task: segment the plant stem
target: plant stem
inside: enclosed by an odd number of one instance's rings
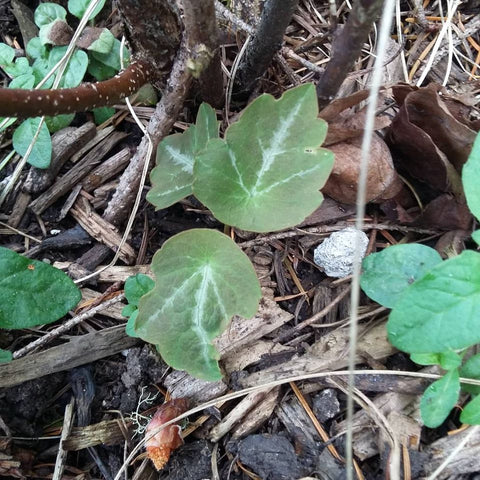
[[[239,67],[234,88],[236,94],[248,94],[253,88],[258,79],[264,74],[271,62],[275,53],[282,47],[284,33],[291,20],[294,11],[298,4],[298,0],[266,0],[261,17],[258,28],[245,53],[245,55]]]
[[[383,0],[356,0],[345,25],[341,31],[337,35],[333,42],[331,56],[330,60],[326,67],[325,72],[320,79],[317,85],[317,93],[320,110],[329,104],[334,98],[361,52],[363,45],[367,39],[373,23],[377,18],[381,10],[383,4]]]
[[[112,105],[135,92],[152,77],[154,72],[150,64],[143,61],[136,61],[122,72],[111,79],[101,82],[84,84],[75,88],[65,89],[40,90],[12,89],[0,88],[0,116],[4,116],[21,118],[34,117],[45,115],[53,116],[61,114],[83,111],[102,106]]]

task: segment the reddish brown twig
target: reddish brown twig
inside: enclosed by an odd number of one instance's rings
[[[4,116],[24,118],[46,115],[53,116],[61,114],[83,111],[102,106],[112,105],[129,96],[135,92],[153,76],[153,68],[145,61],[135,61],[127,68],[112,78],[101,82],[83,84],[75,88],[52,90],[2,89],[0,89],[0,116]]]

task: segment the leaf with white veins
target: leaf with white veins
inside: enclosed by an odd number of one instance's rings
[[[146,199],[158,209],[166,208],[184,198],[192,193],[193,169],[196,155],[205,148],[209,139],[218,137],[218,125],[215,112],[208,104],[203,103],[200,107],[197,116],[196,124],[190,126],[183,134],[174,134],[167,137],[160,143],[157,149],[157,165],[152,171],[150,176],[152,187]]]
[[[218,364],[219,355],[211,341],[225,330],[233,314],[249,318],[255,314],[261,294],[259,283],[252,265],[248,258],[230,238],[218,231],[205,229],[194,229],[180,233],[169,239],[155,255],[151,266],[156,278],[154,289],[140,298],[135,327],[136,335],[148,342],[156,344],[165,362],[174,368],[185,371],[198,378],[210,381],[221,380],[221,374]]]
[[[216,139],[209,142],[206,149],[197,157],[194,169],[195,178],[193,188],[195,196],[210,209],[216,218],[225,223],[245,230],[261,232],[280,230],[300,223],[321,204],[323,197],[319,190],[324,184],[333,166],[333,153],[320,147],[325,138],[327,130],[327,122],[318,118],[318,106],[314,85],[308,84],[289,90],[277,101],[270,95],[261,95],[244,110],[239,120],[228,128],[224,140]]]

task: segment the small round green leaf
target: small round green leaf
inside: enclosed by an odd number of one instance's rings
[[[22,329],[53,322],[62,317],[81,300],[81,293],[72,280],[63,272],[45,263],[24,257],[8,249],[0,247],[0,328],[11,329]]]
[[[443,423],[458,400],[460,389],[459,374],[457,369],[450,371],[441,378],[430,385],[425,391],[421,399],[420,407],[421,415],[425,425],[430,428],[435,428],[439,426]]]
[[[471,425],[480,425],[480,395],[477,395],[474,399],[469,402],[464,408],[460,416],[460,422]]]
[[[35,11],[34,16],[34,22],[39,28],[45,25],[49,24],[58,19],[65,20],[67,12],[63,7],[59,5],[54,3],[46,2],[39,5]]]
[[[289,90],[278,100],[266,94],[255,99],[242,113],[239,120],[228,128],[224,140],[216,139],[210,141],[204,151],[197,157],[194,170],[193,194],[211,210],[215,217],[222,222],[245,230],[261,232],[280,230],[300,223],[321,204],[323,197],[319,190],[324,185],[333,166],[333,153],[319,147],[325,138],[327,130],[327,122],[318,118],[318,106],[314,85],[308,84]]]
[[[70,59],[59,86],[61,88],[73,88],[79,85],[82,81],[88,66],[88,56],[83,50],[76,50]],[[49,56],[49,68],[52,68],[63,56],[67,48],[68,47],[53,47]]]
[[[480,221],[480,191],[479,187],[480,183],[480,133],[478,133],[468,160],[463,167],[462,172],[462,180],[468,207],[474,216]]]
[[[90,52],[92,58],[96,59],[99,62],[117,71],[121,70],[120,57],[120,53],[121,43],[118,39],[114,39],[112,49],[107,53],[101,53],[93,51]],[[128,49],[124,47],[123,51],[124,59],[124,65],[127,66],[129,62],[130,57],[130,53]]]
[[[439,365],[440,363],[440,354],[436,353],[416,353],[410,355],[411,360],[416,363],[420,365]]]
[[[12,63],[3,67],[6,73],[12,77],[15,77],[26,74],[32,74],[32,69],[26,57],[20,57],[15,60],[15,63]]]
[[[104,28],[98,38],[93,42],[92,42],[88,48],[89,51],[93,51],[104,54],[108,54],[112,50],[114,43],[115,38],[111,32],[108,29]]]
[[[50,70],[49,66],[49,62],[47,58],[40,57],[35,60],[32,66],[33,74],[35,78],[35,85],[42,81],[49,71]],[[52,74],[48,79],[42,86],[41,89],[48,89],[52,87],[55,78]]]
[[[225,330],[231,318],[235,314],[248,318],[255,314],[261,294],[259,283],[252,265],[247,257],[230,238],[217,231],[204,229],[195,229],[180,233],[169,239],[155,255],[152,262],[152,269],[156,277],[154,289],[141,298],[135,328],[136,334],[146,341],[156,344],[165,362],[177,369],[186,371],[196,377],[213,382],[222,378],[217,361],[220,356],[212,344],[212,340]]]
[[[18,76],[11,81],[8,87],[8,88],[12,88],[31,89],[35,84],[35,78],[33,74],[31,73],[27,73]]]
[[[29,41],[27,45],[26,50],[27,55],[33,59],[42,58],[48,58],[48,48],[44,45],[42,43],[39,37],[34,37]]]
[[[91,2],[91,0],[68,0],[68,4],[67,8],[70,13],[78,18],[82,18],[89,5]],[[105,4],[105,0],[101,0],[90,16],[89,20],[93,19],[97,14],[101,11]]]
[[[12,63],[15,57],[15,51],[13,48],[6,44],[2,43],[0,43],[0,66],[3,68],[7,65]]]
[[[389,339],[394,346],[403,351],[410,353],[444,352],[461,349],[480,342],[480,263],[480,253],[467,250],[458,256],[445,261],[432,268],[429,272],[406,289],[395,304],[387,324]]]
[[[45,117],[45,122],[50,133],[54,133],[70,125],[76,115],[72,113],[73,114],[64,114],[58,115],[54,117]]]
[[[197,115],[196,124],[190,126],[183,134],[174,134],[167,137],[160,143],[157,149],[156,166],[152,171],[150,176],[152,188],[147,195],[147,200],[158,209],[166,208],[184,198],[192,193],[193,171],[196,157],[206,147],[209,140],[213,138],[218,138],[218,124],[215,112],[208,104],[203,103],[200,107]]]
[[[28,159],[28,163],[38,168],[44,169],[49,167],[52,153],[52,147],[50,134],[45,123],[43,123],[40,130],[38,137]],[[22,156],[24,156],[37,131],[40,122],[40,118],[30,118],[21,123],[16,129],[13,135],[13,146],[16,152]]]
[[[128,277],[125,283],[124,288],[125,296],[129,304],[137,307],[141,297],[147,293],[154,288],[155,283],[152,278],[146,275],[142,274],[136,274],[136,275]]]
[[[361,287],[370,298],[385,307],[392,308],[404,290],[427,273],[434,266],[442,262],[442,258],[436,250],[421,244],[392,245],[378,253],[371,254],[363,260],[362,265]]]
[[[12,353],[10,351],[2,349],[0,349],[0,364],[3,363],[7,363],[11,361],[12,361],[13,357]]]

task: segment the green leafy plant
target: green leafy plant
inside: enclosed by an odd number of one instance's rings
[[[480,341],[480,253],[467,249],[459,255],[443,261],[435,250],[424,245],[408,244],[393,246],[364,258],[361,287],[368,296],[379,303],[392,309],[387,325],[389,339],[398,349],[410,354],[413,361],[422,365],[439,365],[448,373],[427,388],[421,400],[421,412],[425,425],[432,428],[441,425],[458,400],[460,389],[460,376],[480,380],[480,355],[475,355],[464,361],[468,349]],[[478,187],[480,179],[480,133],[475,142],[470,156],[463,168],[462,180],[468,206],[475,217],[480,220],[480,196]],[[464,385],[462,389],[476,396],[465,406],[459,419],[464,423],[480,424],[480,388]],[[471,236],[478,243],[479,235],[478,231]]]
[[[0,247],[0,270],[2,274],[0,280],[0,328],[7,329],[23,329],[53,322],[62,317],[80,301],[81,293],[72,280],[63,272],[45,263],[24,257],[8,249]],[[0,351],[0,362],[11,360],[11,353],[4,351]]]
[[[138,304],[141,297],[153,289],[155,283],[149,276],[143,274],[139,274],[130,277],[125,281],[124,290],[125,296],[129,304],[122,309],[122,315],[129,318],[126,327],[126,333],[133,337],[137,336],[134,329],[134,323],[138,314]]]
[[[157,150],[157,164],[151,173],[152,188],[146,198],[158,208],[165,208],[192,193],[209,208],[217,219],[229,225],[257,232],[279,230],[299,223],[321,204],[323,197],[319,191],[327,179],[333,165],[333,153],[320,147],[326,137],[327,123],[318,117],[318,106],[314,85],[308,84],[289,90],[277,101],[270,95],[261,95],[244,110],[237,121],[228,128],[223,139],[219,138],[215,111],[205,104],[200,107],[196,123],[183,133],[169,136],[162,141]],[[154,256],[152,267],[155,277],[155,287],[138,301],[138,315],[134,322],[134,334],[156,345],[164,360],[174,368],[185,370],[193,375],[206,380],[220,380],[221,373],[218,363],[219,354],[211,343],[226,327],[234,314],[250,318],[255,314],[261,294],[258,280],[249,259],[228,236],[213,230],[195,229],[171,237]]]
[[[48,3],[41,3],[35,11],[34,20],[39,29],[39,36],[31,39],[26,46],[26,57],[15,58],[15,50],[6,44],[0,44],[0,66],[11,79],[8,89],[32,89],[44,80],[41,89],[51,88],[54,80],[54,75],[44,81],[47,74],[65,54],[69,40],[73,31],[66,22],[67,12],[60,4]],[[107,29],[88,27],[80,41],[81,48],[75,50],[68,63],[60,81],[59,88],[73,88],[79,86],[87,72],[96,79],[101,81],[114,76],[120,69],[120,43]],[[72,122],[75,114],[65,114],[47,118],[41,129],[36,143],[28,159],[29,164],[39,168],[47,168],[50,164],[52,148],[50,134],[67,126]],[[16,152],[23,156],[33,139],[39,124],[40,118],[28,118],[17,127],[13,136],[13,146]],[[85,12],[90,0],[69,0],[68,5],[69,12],[80,19]],[[95,118],[100,122],[105,121],[107,114],[113,115],[113,109],[103,109],[98,112],[94,109]],[[105,2],[101,2],[89,19],[93,19],[99,13]],[[130,54],[126,51],[124,61],[128,64]],[[13,123],[14,119],[2,126],[5,128]]]

